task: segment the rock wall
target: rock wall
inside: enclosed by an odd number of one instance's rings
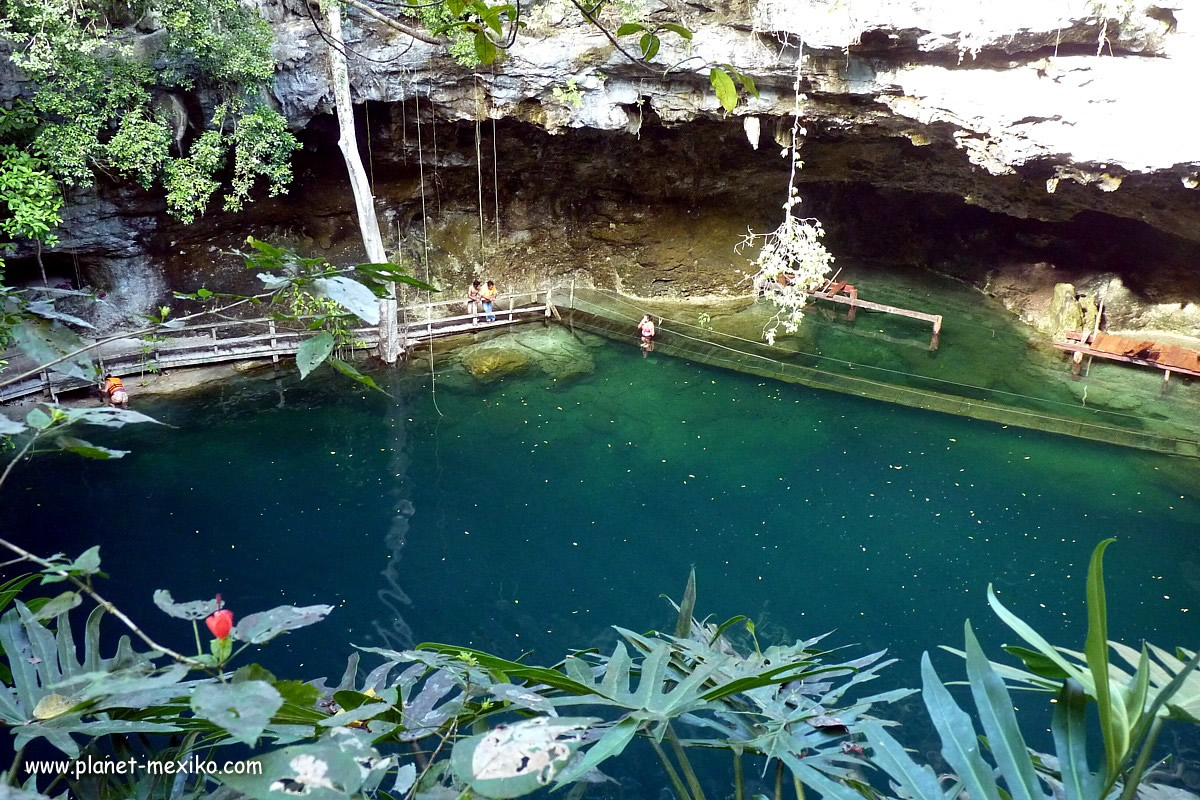
[[[1124,19],[1101,20],[1089,0],[976,4],[952,0],[632,0],[607,7],[603,21],[615,29],[625,15],[648,21],[681,21],[695,32],[691,43],[667,36],[651,70],[633,63],[563,0],[524,4],[526,26],[497,66],[476,73],[456,66],[440,47],[423,44],[351,11],[346,39],[368,162],[390,248],[450,285],[485,271],[514,286],[570,275],[643,294],[699,295],[737,292],[747,256],[732,249],[749,226],[761,232],[777,225],[789,166],[778,150],[798,107],[804,123],[802,186],[807,211],[823,219],[835,254],[949,271],[993,292],[1032,320],[1050,303],[1045,286],[1068,281],[1082,288],[1118,279],[1130,299],[1128,320],[1200,335],[1196,315],[1183,312],[1200,294],[1195,268],[1200,261],[1200,112],[1181,90],[1198,71],[1200,12],[1133,3]],[[271,0],[262,5],[277,34],[275,99],[305,142],[289,197],[258,201],[237,218],[215,212],[191,227],[170,221],[157,197],[105,185],[77,205],[63,241],[103,289],[138,278],[129,308],[148,307],[157,288],[253,288],[231,249],[248,234],[278,239],[337,260],[361,257],[344,170],[336,146],[324,42],[298,0]],[[726,116],[703,74],[686,68],[703,63],[729,63],[754,78],[760,92]],[[755,150],[745,132],[762,131]]]

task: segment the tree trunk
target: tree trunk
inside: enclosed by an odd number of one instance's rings
[[[368,260],[373,263],[383,263],[388,261],[383,245],[370,185],[359,153],[342,32],[341,4],[336,0],[327,0],[324,6],[331,44],[328,49],[332,83],[340,132],[338,144],[345,160],[356,206],[359,225]],[[395,285],[388,283],[388,297],[380,300],[379,343],[379,356],[387,363],[395,363],[399,352],[396,312]]]

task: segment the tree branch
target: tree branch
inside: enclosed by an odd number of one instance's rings
[[[654,74],[659,74],[658,70],[648,64],[642,59],[631,54],[622,47],[608,29],[601,25],[591,13],[582,5],[576,0],[570,0],[579,12],[593,25],[598,28],[620,53],[643,69]]]
[[[449,43],[446,39],[429,35],[387,16],[357,0],[345,0],[346,5],[358,10],[378,21],[392,28],[416,39],[430,44],[444,46]]]

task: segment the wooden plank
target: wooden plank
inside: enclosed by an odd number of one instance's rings
[[[1129,356],[1119,353],[1114,353],[1098,350],[1088,346],[1069,342],[1056,342],[1052,343],[1056,348],[1100,358],[1162,369],[1168,369],[1177,373],[1200,377],[1200,369],[1191,369],[1186,367],[1173,365],[1165,365],[1158,362],[1135,356]]]
[[[909,317],[926,321],[931,323],[940,321],[941,316],[926,313],[844,296],[818,292],[811,292],[811,296],[826,300],[851,306]]]

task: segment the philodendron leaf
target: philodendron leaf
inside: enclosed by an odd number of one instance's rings
[[[169,591],[160,589],[153,593],[153,602],[158,608],[171,617],[187,620],[200,620],[206,618],[219,608],[215,599],[175,603]]]
[[[224,729],[235,740],[253,746],[282,704],[282,698],[275,688],[263,681],[249,681],[238,683],[221,683],[205,684],[196,688],[191,697],[191,708],[196,715]]]
[[[327,605],[314,605],[306,607],[281,606],[271,610],[248,615],[236,626],[233,632],[234,638],[240,641],[256,644],[262,644],[282,633],[308,626],[320,621],[332,611],[334,607]]]
[[[302,379],[306,378],[313,370],[329,357],[335,346],[334,336],[328,331],[323,331],[301,342],[296,353],[296,362]]]
[[[371,290],[360,282],[344,276],[332,276],[334,277],[316,279],[313,284],[317,294],[331,299],[370,325],[377,325],[379,321],[379,300]]]
[[[506,725],[500,725],[490,731],[455,743],[451,757],[451,768],[455,775],[480,795],[498,800],[520,797],[550,784],[563,769],[583,742],[583,733],[597,720],[589,718],[560,718],[538,717]]]
[[[9,436],[21,433],[27,427],[22,423],[12,419],[0,413],[0,436]]]

